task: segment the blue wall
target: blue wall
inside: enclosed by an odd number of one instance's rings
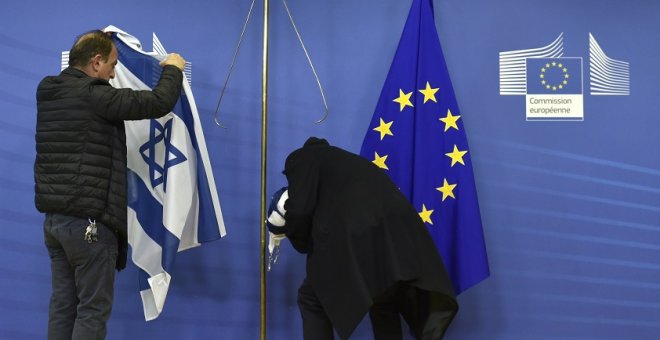
[[[660,52],[660,2],[643,0],[530,1],[526,0],[435,0],[436,22],[470,142],[492,276],[459,297],[461,309],[447,336],[451,339],[660,339],[660,203],[660,111],[657,107]],[[33,207],[32,166],[34,157],[35,87],[42,77],[60,72],[60,52],[69,48],[78,33],[112,24],[138,37],[148,47],[154,31],[168,50],[180,52],[193,66],[193,88],[202,119],[228,231],[227,238],[179,254],[164,312],[157,320],[147,323],[143,320],[135,266],[130,266],[117,277],[115,304],[107,339],[256,339],[259,335],[259,235],[260,109],[262,9],[258,2],[222,106],[221,120],[229,129],[219,129],[213,122],[213,114],[250,1],[48,1],[4,0],[0,16],[0,132],[4,143],[0,144],[0,328],[1,339],[32,339],[45,337],[50,283],[49,261],[42,237],[42,217]],[[324,124],[313,123],[322,116],[322,101],[281,2],[271,2],[271,21],[268,186],[270,192],[286,183],[281,171],[286,155],[311,135],[326,137],[334,144],[357,153],[395,50],[411,1],[378,0],[288,1],[322,82],[331,112]],[[584,57],[584,122],[526,122],[524,96],[499,96],[499,52],[545,46],[564,32],[564,56]],[[268,339],[300,339],[301,322],[295,302],[297,288],[304,275],[304,258],[285,243],[278,266],[268,276]],[[589,33],[593,34],[609,57],[630,62],[630,96],[591,96],[588,92]],[[369,324],[363,323],[354,338],[370,338]]]

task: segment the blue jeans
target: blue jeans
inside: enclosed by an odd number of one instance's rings
[[[104,339],[106,334],[106,323],[111,313],[113,298],[115,267],[117,256],[117,237],[114,232],[97,221],[98,241],[89,243],[83,238],[86,228],[89,223],[87,219],[57,214],[46,214],[44,225],[45,243],[51,260],[52,282],[52,292],[49,308],[48,340],[81,340]]]

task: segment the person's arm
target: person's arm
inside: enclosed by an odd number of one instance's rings
[[[285,204],[286,214],[286,234],[293,246],[298,252],[307,253],[313,248],[312,236],[312,228],[313,216],[317,201],[319,173],[319,159],[313,155],[304,152],[304,150],[298,150],[290,155],[287,159],[284,172],[287,177],[288,183],[288,193],[289,197]]]
[[[171,54],[167,59],[160,63],[163,68],[158,84],[151,90],[115,89],[100,79],[98,84],[92,86],[92,98],[97,113],[110,121],[131,120],[158,118],[163,116],[171,111],[178,100],[181,93],[183,82],[182,68],[186,61],[177,54]]]

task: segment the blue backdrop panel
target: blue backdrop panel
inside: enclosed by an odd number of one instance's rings
[[[434,0],[436,23],[469,141],[492,276],[459,296],[460,310],[447,339],[660,339],[660,160],[658,156],[660,115],[656,104],[660,54],[660,3],[653,1],[540,1]],[[137,286],[137,268],[131,265],[117,276],[116,298],[107,339],[256,339],[259,335],[259,228],[260,118],[262,8],[258,1],[221,108],[220,120],[227,130],[213,124],[213,114],[250,1],[118,1],[94,4],[83,1],[5,1],[0,12],[0,101],[3,113],[0,117],[0,225],[0,339],[45,338],[50,281],[49,261],[42,237],[42,216],[34,209],[32,167],[34,158],[35,88],[42,77],[60,72],[60,52],[69,49],[77,33],[112,24],[138,37],[148,48],[154,31],[167,50],[180,52],[193,66],[192,88],[199,108],[229,236],[178,255],[170,291],[163,314],[156,321],[144,322]],[[322,125],[313,123],[324,113],[321,98],[281,1],[271,2],[268,176],[269,193],[286,184],[282,171],[286,155],[312,135],[328,138],[334,144],[358,153],[396,48],[411,1],[378,0],[288,1],[325,90],[331,115]],[[526,121],[526,95],[500,95],[500,53],[545,47],[562,35],[562,57],[582,58],[583,121]],[[296,304],[296,291],[304,276],[304,258],[284,242],[279,263],[268,276],[268,339],[301,339],[301,323]],[[629,95],[591,95],[590,33],[608,58],[629,63]],[[369,323],[364,321],[353,338],[370,339]]]

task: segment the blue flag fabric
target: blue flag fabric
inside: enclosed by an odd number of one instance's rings
[[[361,149],[361,155],[386,171],[418,211],[429,230],[441,254],[455,289],[458,294],[490,276],[472,168],[472,164],[462,119],[458,107],[435,26],[432,0],[414,0],[396,53],[384,85]]]
[[[132,121],[125,124],[127,149],[128,171],[128,237],[132,250],[132,261],[140,268],[139,281],[145,320],[155,319],[162,311],[169,287],[176,253],[222,237],[226,234],[224,223],[205,141],[191,89],[184,75],[183,90],[179,100],[171,112],[160,119]],[[113,39],[118,51],[118,63],[115,69],[116,75],[111,84],[118,88],[131,88],[137,90],[151,90],[159,80],[162,68],[158,65],[163,56],[155,52],[143,52],[139,40],[111,25],[105,31],[114,32]]]

